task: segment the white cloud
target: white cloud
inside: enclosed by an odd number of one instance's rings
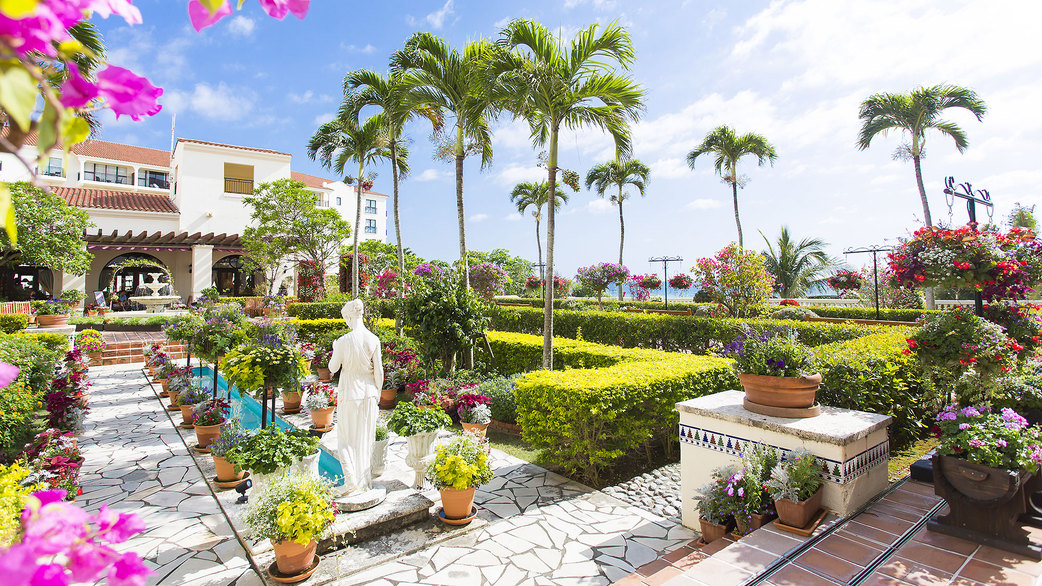
[[[376,52],[377,48],[373,45],[368,43],[362,46],[358,46],[358,45],[341,43],[341,48],[349,52],[369,54]]]
[[[252,35],[255,28],[255,22],[251,19],[242,15],[237,15],[231,19],[227,30],[234,36],[245,37]]]
[[[503,218],[504,220],[514,222],[522,220],[522,214],[515,212],[513,213],[509,214]]]
[[[430,168],[425,170],[418,175],[414,177],[415,181],[424,182],[433,181],[441,179],[446,175],[442,172],[432,168]]]
[[[453,5],[455,0],[447,0],[440,10],[428,14],[421,20],[409,15],[406,16],[406,22],[411,26],[416,26],[424,22],[435,30],[442,28],[447,18],[454,14]]]
[[[313,121],[316,126],[319,126],[328,122],[332,121],[335,117],[333,113],[324,113],[315,117]]]
[[[613,205],[607,200],[602,197],[589,201],[586,207],[590,213],[598,215],[604,214],[612,211]]]
[[[722,205],[720,201],[714,199],[702,198],[698,198],[685,205],[685,209],[692,210],[707,210],[720,208]]]
[[[613,0],[566,0],[564,4],[564,8],[572,8],[587,4],[598,10],[614,10],[618,4]]]
[[[249,92],[232,88],[222,82],[215,87],[205,83],[197,83],[191,92],[172,91],[166,96],[165,105],[174,113],[186,111],[192,111],[208,119],[232,121],[240,120],[250,114],[254,108],[254,96]]]
[[[474,223],[482,222],[490,217],[486,214],[480,213],[469,216],[468,220]]]
[[[496,179],[502,184],[511,186],[524,181],[538,181],[544,179],[547,173],[545,169],[535,166],[523,166],[516,164],[510,164],[496,175]]]
[[[292,101],[299,104],[307,103],[311,101],[314,95],[314,91],[308,90],[302,94],[298,94],[292,92],[288,94],[288,98]]]
[[[513,20],[513,17],[507,16],[493,23],[493,26],[498,29],[504,28],[507,24]]]

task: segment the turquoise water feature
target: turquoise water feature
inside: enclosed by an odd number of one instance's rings
[[[232,385],[229,403],[231,405],[229,415],[230,419],[238,419],[243,428],[253,431],[259,430],[261,421],[261,404],[255,399],[247,395],[243,395]],[[343,479],[342,467],[338,459],[324,449],[320,448],[319,469],[321,476],[337,484],[342,483]],[[213,390],[213,371],[210,366],[193,367],[193,372],[202,379],[200,383],[203,389],[212,394]],[[228,398],[228,383],[222,376],[218,375],[218,397]],[[291,430],[296,428],[275,414],[274,424],[284,430]],[[269,409],[268,418],[272,416]]]

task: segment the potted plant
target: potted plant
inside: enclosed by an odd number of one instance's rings
[[[82,352],[86,353],[89,358],[91,363],[100,366],[102,358],[102,352],[107,348],[107,344],[103,340],[102,335],[99,331],[92,329],[86,329],[77,333],[75,337],[75,345],[80,348]]]
[[[774,467],[766,484],[768,493],[773,498],[780,522],[791,527],[803,528],[807,526],[821,508],[821,504],[823,488],[822,469],[815,456],[804,450],[795,450],[788,453],[785,458]]]
[[[929,523],[927,528],[965,539],[990,545],[1037,559],[1041,558],[1039,545],[1033,542],[1018,520],[1026,511],[1029,497],[1025,489],[1027,482],[1038,472],[1042,459],[1042,432],[1038,427],[1030,426],[1024,418],[1011,409],[1005,408],[998,412],[992,412],[986,407],[968,406],[960,409],[950,406],[935,417],[941,440],[933,461],[935,493],[946,500],[951,512]]]
[[[468,433],[457,434],[449,443],[438,446],[433,459],[428,468],[428,475],[436,487],[440,490],[443,508],[442,520],[451,524],[464,524],[473,519],[476,514],[473,504],[476,487],[491,481],[493,475],[488,456],[490,451],[477,437]]]
[[[487,429],[491,420],[491,411],[489,403],[478,403],[467,409],[460,407],[458,412],[461,420],[461,424],[465,432],[475,435],[478,439],[485,440]]]
[[[384,421],[379,421],[375,429],[375,440],[371,468],[373,478],[377,478],[383,474],[385,468],[386,454],[386,447],[388,443],[388,430]]]
[[[379,405],[381,409],[393,409],[397,397],[397,393],[405,387],[413,378],[420,363],[419,358],[412,348],[392,341],[385,344],[383,350],[384,382]]]
[[[777,450],[763,444],[753,443],[748,444],[742,458],[742,475],[740,495],[740,506],[735,513],[735,520],[738,534],[745,535],[767,523],[774,516],[774,507],[766,488],[766,484],[779,460]]]
[[[285,314],[286,306],[286,300],[284,296],[278,295],[266,295],[262,301],[262,311],[264,316],[269,317],[279,317]]]
[[[303,395],[303,393],[300,386],[295,386],[290,389],[284,389],[281,394],[283,405],[283,413],[287,414],[300,413]]]
[[[317,477],[293,473],[271,481],[251,504],[243,519],[254,539],[270,539],[275,552],[277,568],[281,578],[291,578],[309,574],[317,564],[317,540],[325,536],[332,527],[336,513],[333,503],[334,493],[331,484]]]
[[[37,435],[21,454],[31,471],[30,475],[20,483],[24,486],[38,485],[42,488],[66,490],[66,500],[73,500],[82,493],[78,481],[79,472],[84,460],[79,450],[73,433],[56,429],[47,429]]]
[[[197,448],[202,449],[208,448],[211,442],[219,436],[221,427],[227,420],[227,414],[230,406],[224,400],[216,398],[200,404],[193,411],[193,422],[198,443]]]
[[[182,422],[181,426],[186,429],[194,429],[194,411],[197,406],[207,401],[211,398],[209,394],[200,387],[190,383],[184,390],[179,393],[173,401],[176,406],[180,409],[182,416]]]
[[[306,395],[306,406],[312,420],[314,429],[321,430],[329,430],[332,426],[333,416],[337,403],[337,389],[330,384],[318,382],[304,383],[302,388]]]
[[[415,470],[413,488],[421,487],[425,475],[426,463],[431,453],[431,449],[438,430],[451,426],[451,420],[444,411],[436,409],[422,409],[410,402],[398,403],[386,422],[388,429],[398,435],[407,438],[408,451],[405,463]]]
[[[734,360],[733,368],[746,393],[746,408],[754,411],[757,406],[776,407],[790,409],[807,409],[813,407],[816,392],[821,382],[821,374],[807,374],[811,364],[807,348],[797,340],[795,329],[781,328],[771,331],[758,332],[745,325],[742,333],[726,346],[724,354]]]
[[[211,449],[210,453],[216,468],[216,483],[229,483],[241,481],[245,474],[245,470],[239,470],[225,458],[230,450],[249,437],[238,420],[232,420],[226,425],[222,427],[220,434],[211,444]]]
[[[251,472],[254,488],[258,487],[269,478],[281,474],[292,467],[299,472],[318,475],[319,439],[313,436],[306,430],[297,430],[285,431],[275,425],[270,425],[241,441],[226,452],[225,459],[235,467],[236,471],[247,470]]]
[[[91,304],[85,306],[84,311],[85,315],[89,317],[93,317],[98,315],[98,311],[99,307],[97,304]]]
[[[710,482],[698,489],[698,494],[695,499],[699,515],[699,522],[703,541],[710,543],[725,536],[728,532],[736,506],[736,495],[733,487],[728,495],[729,478],[738,471],[735,465],[714,470]]]
[[[326,335],[321,338],[315,343],[314,350],[314,356],[312,360],[312,364],[315,368],[319,381],[324,382],[328,382],[332,380],[332,374],[328,367],[332,352],[332,345],[336,338],[331,335]]]
[[[308,366],[303,354],[297,347],[295,330],[291,325],[265,320],[261,320],[248,329],[248,341],[227,352],[224,358],[225,373],[229,381],[242,391],[254,394],[259,397],[265,397],[278,388],[298,388],[301,379],[309,374]]]
[[[33,302],[32,306],[37,319],[37,323],[40,328],[48,328],[59,327],[67,325],[70,316],[69,305],[65,300],[52,298],[44,301],[37,302]]]

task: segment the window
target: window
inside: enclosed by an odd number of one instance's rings
[[[342,204],[342,198],[340,197],[336,197],[336,204],[337,206],[341,206]]]
[[[83,175],[85,180],[129,185],[128,177],[126,168],[113,165],[109,165],[92,163],[85,163]]]
[[[365,227],[365,233],[370,234],[377,234],[377,224],[376,220],[372,219],[367,219]]]
[[[247,195],[253,194],[254,178],[254,167],[251,165],[245,165],[230,163],[224,163],[224,193]]]
[[[169,189],[169,177],[168,173],[164,172],[148,170],[141,170],[138,175],[137,181],[139,186],[149,187],[163,189]]]
[[[377,212],[376,204],[376,200],[372,199],[366,199],[366,205],[364,211],[369,214],[376,214]]]
[[[50,157],[47,166],[43,171],[43,175],[57,177],[64,177],[64,172],[61,158]]]

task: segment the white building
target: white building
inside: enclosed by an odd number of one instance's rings
[[[342,182],[291,171],[291,154],[260,148],[244,147],[180,138],[171,152],[92,139],[73,147],[66,160],[59,149],[39,170],[39,177],[70,204],[86,210],[95,226],[85,234],[85,246],[94,256],[90,270],[86,275],[65,275],[38,267],[23,267],[13,278],[26,287],[53,294],[69,288],[81,289],[89,296],[109,288],[114,266],[128,258],[144,258],[162,263],[171,273],[176,293],[186,300],[198,296],[204,288],[215,286],[226,294],[241,295],[251,290],[255,276],[241,270],[242,246],[239,236],[249,221],[249,210],[243,200],[258,184],[288,177],[302,182],[315,193],[320,205],[335,208],[354,228],[356,191]],[[387,241],[387,195],[364,191],[360,239]],[[131,294],[152,270],[144,266],[120,270],[113,294]],[[12,154],[0,153],[0,182],[26,181],[30,175]],[[28,161],[36,157],[34,140],[30,137],[21,154]]]

